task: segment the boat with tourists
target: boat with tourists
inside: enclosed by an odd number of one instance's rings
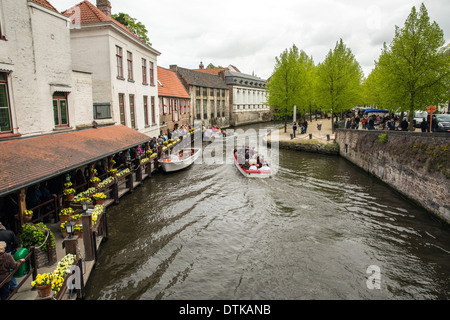
[[[221,142],[231,140],[238,136],[237,135],[234,131],[235,130],[227,129],[220,129],[214,128],[212,129],[206,129],[203,133],[203,141],[216,142]]]
[[[258,153],[255,148],[245,147],[236,147],[233,152],[234,160],[235,165],[239,172],[246,177],[253,178],[268,178],[272,176],[272,171],[266,159],[262,158],[264,157]]]
[[[193,164],[200,155],[201,149],[199,148],[183,148],[177,152],[163,157],[160,159],[158,161],[165,172],[172,172],[181,170],[186,168]]]

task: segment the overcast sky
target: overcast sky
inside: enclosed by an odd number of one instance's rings
[[[222,1],[200,0],[168,0],[160,1],[138,0],[111,0],[113,13],[125,12],[140,21],[147,27],[153,48],[162,53],[157,62],[159,66],[168,67],[172,64],[187,68],[197,68],[201,60],[206,67],[209,63],[226,67],[231,64],[239,68],[241,72],[256,75],[265,79],[274,71],[275,57],[294,44],[313,58],[316,64],[322,61],[340,38],[351,49],[367,77],[374,65],[374,61],[379,57],[383,42],[390,43],[394,35],[395,25],[402,27],[413,5],[418,9],[423,1],[432,21],[436,21],[444,32],[446,43],[450,43],[450,0],[426,0],[422,1],[400,0],[382,0],[378,1],[356,0],[317,0],[313,1],[295,0],[234,0]],[[48,0],[60,11],[70,8],[82,0]],[[89,0],[94,6],[97,0]]]

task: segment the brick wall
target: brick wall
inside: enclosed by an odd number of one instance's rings
[[[450,224],[450,199],[449,195],[450,185],[450,135],[445,133],[418,133],[394,131],[383,131],[351,130],[337,129],[336,134],[336,141],[339,146],[340,155],[386,183],[402,194],[411,199],[444,221]]]

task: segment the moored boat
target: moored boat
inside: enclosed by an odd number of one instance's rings
[[[200,155],[201,149],[199,148],[184,148],[175,153],[162,158],[158,160],[158,161],[165,172],[172,172],[181,170],[186,168],[193,164]]]
[[[213,129],[208,129],[203,132],[203,141],[208,141],[212,142],[219,141],[225,141],[233,139],[238,136],[237,135],[234,131],[230,130],[218,130],[214,131]]]

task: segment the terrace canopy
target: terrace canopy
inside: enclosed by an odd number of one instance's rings
[[[104,158],[145,143],[149,141],[150,137],[135,130],[122,125],[111,126],[95,128],[71,132],[45,135],[15,140],[0,142],[0,197],[30,186],[53,178]]]
[[[365,109],[364,112],[367,113],[386,113],[390,112],[388,110],[372,109]]]

